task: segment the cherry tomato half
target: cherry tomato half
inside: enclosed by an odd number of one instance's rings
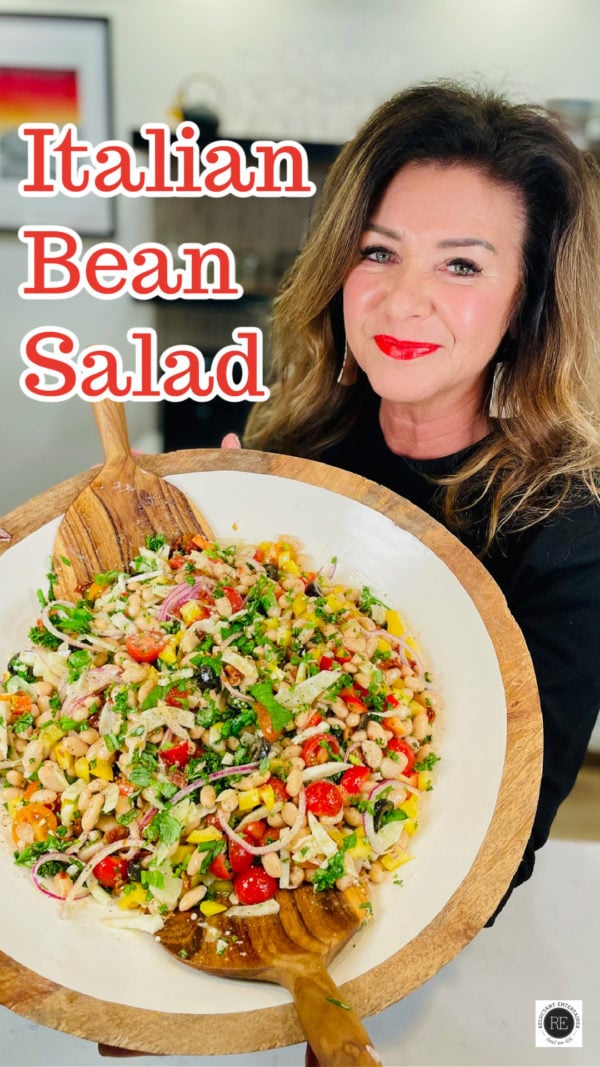
[[[285,804],[289,799],[285,785],[283,781],[275,776],[271,776],[265,786],[271,786],[275,795],[276,800],[280,800]]]
[[[265,835],[270,828],[266,822],[262,820],[255,820],[244,825],[244,833],[251,844],[258,845],[263,843]],[[289,800],[284,787],[285,801]],[[271,779],[269,784],[273,783],[276,779]]]
[[[387,750],[396,753],[406,755],[406,765],[401,772],[408,777],[412,772],[415,761],[415,753],[412,747],[407,741],[402,738],[394,736],[387,743]]]
[[[57,818],[51,809],[40,803],[34,802],[16,810],[12,823],[12,838],[19,845],[30,844],[34,841],[45,841],[50,833],[55,831],[57,827]]]
[[[232,608],[232,612],[235,613],[241,610],[244,602],[242,596],[235,590],[231,587],[227,586],[222,586],[224,596],[226,596],[230,603]]]
[[[190,694],[185,690],[173,688],[166,694],[165,702],[168,706],[181,708],[185,707],[185,704]]]
[[[343,689],[339,695],[346,705],[349,711],[349,712],[361,715],[367,712],[367,706],[353,690],[349,689]]]
[[[209,870],[217,879],[225,881],[231,881],[232,873],[228,858],[225,852],[221,852],[213,859],[209,867]]]
[[[314,782],[307,786],[305,793],[307,811],[311,812],[316,816],[335,816],[340,812],[343,806],[343,798],[340,789],[333,783],[324,780]]]
[[[128,880],[128,861],[121,857],[117,857],[113,855],[109,855],[99,862],[93,869],[94,874],[102,886],[109,888],[114,888]]]
[[[134,659],[139,662],[150,662],[155,661],[167,642],[169,636],[159,631],[148,630],[135,633],[128,636],[126,642],[127,653]]]
[[[331,734],[317,734],[307,739],[302,746],[302,758],[307,768],[328,762],[340,753],[340,746],[335,737]]]
[[[187,741],[182,742],[169,748],[159,749],[159,756],[163,763],[168,766],[176,766],[183,769],[189,761],[190,757],[190,747]]]
[[[368,778],[370,773],[369,768],[362,766],[356,766],[345,771],[342,776],[340,783],[340,788],[344,797],[347,799],[355,796],[360,795],[362,787]]]
[[[232,871],[237,874],[241,873],[249,869],[254,861],[254,857],[242,846],[235,841],[230,840],[228,852],[229,856],[229,861]],[[245,827],[242,837],[246,837],[247,833]]]
[[[278,888],[278,881],[267,873],[262,866],[255,866],[237,876],[234,880],[233,887],[241,905],[250,905],[260,903],[271,899],[276,895]]]

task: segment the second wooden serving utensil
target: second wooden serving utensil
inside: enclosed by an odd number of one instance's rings
[[[147,535],[164,534],[169,544],[185,533],[198,533],[210,539],[214,537],[208,522],[196,506],[177,488],[159,476],[147,472],[131,454],[123,404],[105,400],[94,404],[94,412],[104,451],[105,461],[104,465],[68,508],[58,529],[54,547],[55,593],[59,599],[77,600],[82,589],[93,581],[95,574],[115,569],[128,571],[131,560],[137,555]]]
[[[343,998],[326,969],[326,965],[364,924],[370,910],[367,890],[361,883],[344,891],[330,890],[316,893],[311,885],[306,884],[294,890],[280,890],[277,897],[280,907],[278,914],[237,918],[224,912],[208,919],[194,911],[175,913],[168,917],[158,936],[161,945],[180,961],[198,970],[221,977],[273,982],[284,986],[292,995],[300,1020],[321,1067],[374,1067],[382,1062],[360,1020]]]

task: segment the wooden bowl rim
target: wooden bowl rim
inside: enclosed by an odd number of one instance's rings
[[[538,798],[542,761],[542,730],[539,698],[533,667],[521,632],[509,611],[504,596],[485,568],[453,535],[423,511],[379,484],[317,462],[250,450],[205,449],[144,456],[142,467],[159,475],[226,470],[272,475],[302,481],[356,500],[391,519],[429,547],[457,577],[476,606],[493,643],[504,684],[507,709],[507,733],[505,762],[492,820],[470,871],[440,913],[411,941],[385,961],[339,988],[362,1018],[378,1012],[413,992],[447,963],[479,932],[502,898],[521,859],[530,833]],[[0,952],[0,1003],[35,1022],[89,1040],[156,1054],[179,1055],[233,1054],[289,1045],[305,1040],[293,1004],[227,1014],[168,1014],[103,1001],[48,981]],[[53,487],[0,518],[0,526],[11,534],[11,542],[0,544],[0,554],[60,514],[95,474],[88,470]]]

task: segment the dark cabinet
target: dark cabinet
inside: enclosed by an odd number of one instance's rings
[[[154,239],[169,248],[175,256],[178,245],[187,242],[209,243],[220,242],[232,249],[236,263],[236,280],[244,288],[244,295],[238,300],[156,300],[156,325],[160,350],[179,344],[193,345],[203,353],[208,371],[211,358],[224,346],[232,343],[232,331],[237,327],[257,327],[263,332],[265,376],[269,359],[269,321],[272,300],[283,276],[299,250],[328,170],[339,150],[337,145],[305,144],[309,163],[309,173],[318,190],[313,197],[177,197],[157,198],[154,202]],[[204,403],[191,400],[160,403],[160,424],[165,452],[183,448],[218,446],[225,432],[242,430],[250,407],[249,403],[214,399]],[[251,142],[231,137],[248,153]],[[140,148],[139,138],[133,142]]]

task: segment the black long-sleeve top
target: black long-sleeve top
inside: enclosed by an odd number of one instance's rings
[[[478,556],[502,590],[513,615],[521,629],[530,652],[540,692],[544,730],[544,753],[541,789],[532,833],[522,860],[497,912],[503,906],[514,887],[531,876],[534,864],[534,852],[546,842],[557,809],[572,788],[585,755],[600,705],[600,507],[591,498],[588,504],[568,509],[522,532],[504,535],[486,554],[481,554],[480,535],[485,526],[485,502],[471,509],[469,529],[456,535]],[[322,451],[318,459],[385,485],[443,523],[440,501],[440,487],[429,479],[453,473],[477,446],[443,458],[417,461],[396,455],[387,446],[379,424],[377,396],[366,402],[357,424],[341,442]]]

